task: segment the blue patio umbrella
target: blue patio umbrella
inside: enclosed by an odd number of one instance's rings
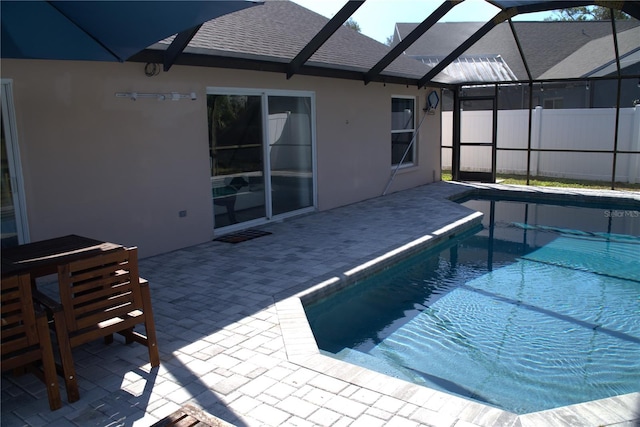
[[[123,62],[138,52],[161,40],[192,28],[219,16],[241,10],[259,3],[245,0],[183,1],[48,1],[41,0],[21,1],[8,1],[2,0],[0,4],[1,28],[0,57],[5,58],[115,61]]]

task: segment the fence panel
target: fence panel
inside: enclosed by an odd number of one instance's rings
[[[554,150],[562,149],[577,150],[614,150],[615,109],[553,109],[544,110],[539,106],[532,113],[532,126],[531,147]],[[612,174],[612,154],[582,153],[548,153],[532,152],[530,170],[532,176],[545,176],[610,181]],[[526,149],[528,145],[529,117],[529,110],[500,110],[498,114],[497,147]],[[640,107],[620,109],[619,122],[618,151],[640,151]],[[484,138],[491,130],[491,112],[461,111],[463,141],[474,141]],[[497,158],[497,173],[527,174],[526,152],[499,151]],[[640,183],[640,155],[620,155],[616,167],[616,180],[620,182]],[[442,146],[452,146],[453,123],[452,112],[442,112]],[[472,166],[479,164],[470,151],[466,157],[462,152],[461,165]],[[451,169],[451,156],[443,156],[442,169]]]
[[[596,150],[613,150],[614,146],[615,126],[615,109],[548,109],[542,111],[542,118],[540,141],[540,148],[547,149],[573,149]]]

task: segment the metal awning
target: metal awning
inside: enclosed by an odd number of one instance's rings
[[[190,39],[189,34],[202,23],[220,16],[250,7],[259,3],[245,0],[187,1],[47,1],[40,0],[22,1],[11,1],[3,0],[1,4],[1,58],[112,61],[123,62],[138,52],[158,41],[178,33],[178,43],[167,52],[175,60],[176,50],[181,50]]]
[[[422,87],[429,85],[446,86],[466,83],[469,77],[477,83],[477,76],[471,76],[466,51],[502,22],[508,22],[528,77],[527,81],[534,80],[511,19],[517,15],[570,7],[603,4],[596,0],[486,0],[490,4],[499,8],[499,12],[448,54],[430,62],[433,66],[422,75],[395,74],[388,69],[404,52],[453,8],[465,0],[446,0],[408,35],[378,60],[376,64],[361,70],[337,64],[319,64],[309,60],[366,0],[350,0],[290,59],[264,57],[260,58],[213,52],[182,52],[203,23],[220,16],[252,6],[260,1],[233,0],[199,1],[18,1],[2,0],[2,58],[25,58],[151,62],[162,63],[166,71],[175,63],[187,65],[260,70],[285,73],[288,79],[297,74],[361,80],[366,84],[370,82],[400,83]],[[484,76],[495,82],[502,78],[506,81],[512,81],[510,66],[505,59],[489,61],[489,54],[479,65],[488,67]],[[615,1],[606,5],[620,10],[640,20],[640,1]],[[167,49],[148,49],[152,44],[176,35]],[[630,55],[627,60],[635,59],[635,55]],[[228,34],[232,38],[240,35]],[[460,79],[452,78],[455,73]]]
[[[506,82],[519,80],[509,66],[500,55],[487,55],[469,56],[463,55],[456,59],[444,69],[440,76],[439,81],[443,83],[456,83],[461,81],[470,83],[473,82]],[[413,58],[433,67],[441,61],[443,57],[424,56]]]

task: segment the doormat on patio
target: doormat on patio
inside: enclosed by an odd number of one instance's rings
[[[213,240],[218,241],[229,243],[238,243],[264,236],[272,234],[273,233],[261,230],[253,230],[249,229],[230,234],[224,235]]]
[[[209,414],[190,405],[186,405],[175,412],[154,424],[151,427],[187,426],[210,427],[234,427],[233,425],[227,422]]]

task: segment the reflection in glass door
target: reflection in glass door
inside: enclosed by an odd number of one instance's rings
[[[275,96],[268,96],[268,133],[269,155],[269,169],[271,181],[272,215],[278,215],[313,206],[312,132],[311,121],[311,98],[307,97]]]
[[[207,95],[210,147],[211,179],[214,213],[214,225],[216,229],[254,221],[265,220],[314,207],[313,150],[313,99],[311,95],[296,96],[297,92],[252,93],[244,90],[245,95],[222,91],[222,93],[211,92]]]
[[[217,228],[266,217],[263,151],[262,100],[260,96],[210,95],[207,97],[208,107],[212,195],[214,207],[215,227]]]
[[[2,248],[18,245],[18,238],[16,221],[12,187],[7,154],[7,143],[5,135],[5,128],[4,119],[2,119],[1,152],[1,171],[2,175],[1,180],[1,198],[0,202],[1,212],[1,236],[2,234],[1,244]]]
[[[28,242],[29,239],[24,204],[24,194],[21,183],[22,178],[15,129],[15,122],[10,81],[3,80],[1,84],[1,100],[0,117],[1,129],[0,136],[1,142],[0,155],[1,165],[0,188],[0,204],[1,248],[9,247]]]

